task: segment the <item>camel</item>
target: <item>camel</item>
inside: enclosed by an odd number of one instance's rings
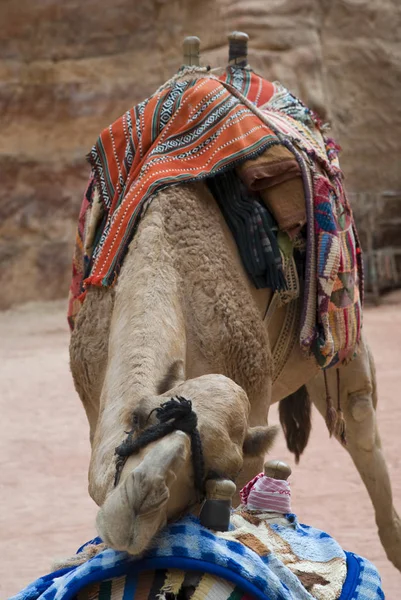
[[[89,287],[73,331],[70,346],[71,373],[88,418],[92,451],[89,472],[89,493],[100,508],[96,522],[103,539],[112,547],[139,555],[165,523],[189,510],[199,513],[199,492],[195,485],[193,449],[188,432],[174,431],[126,458],[116,478],[115,448],[121,445],[128,429],[136,437],[156,423],[155,410],[172,397],[189,398],[197,415],[207,477],[234,480],[238,489],[262,469],[265,454],[271,447],[277,431],[268,426],[269,406],[280,401],[280,418],[289,446],[297,460],[308,442],[311,401],[327,420],[327,395],[338,396],[347,433],[347,448],[363,480],[374,506],[380,538],[390,560],[401,571],[401,521],[393,505],[391,486],[376,421],[377,394],[374,362],[363,333],[357,357],[346,366],[321,371],[315,359],[302,351],[299,342],[302,289],[288,304],[281,306],[272,290],[255,288],[244,268],[235,242],[216,200],[204,182],[194,182],[167,187],[154,195],[130,244],[116,285],[111,288]],[[278,202],[288,194],[298,201],[298,214],[302,216],[305,204],[300,178],[277,183],[270,191],[270,201]],[[236,32],[230,36],[230,63],[247,66],[247,35]],[[187,38],[184,42],[185,64],[199,65],[199,38]],[[331,429],[344,446],[344,428]],[[269,150],[275,162],[278,157],[277,148]]]
[[[283,423],[287,412],[287,428],[291,427],[291,406],[295,412],[300,435],[308,425],[298,419],[306,403],[305,394],[298,392],[306,385],[312,401],[321,413],[325,412],[323,376],[315,360],[304,353],[296,342],[297,330],[293,331],[294,340],[279,376],[273,381],[274,349],[287,309],[279,306],[267,320],[266,311],[272,300],[272,291],[268,289],[255,290],[244,269],[235,243],[215,200],[204,183],[199,182],[166,188],[155,195],[130,245],[116,286],[112,288],[89,287],[71,338],[70,353],[72,375],[89,421],[92,452],[89,470],[89,493],[100,508],[98,519],[99,529],[114,547],[138,552],[132,535],[148,531],[139,544],[142,549],[166,519],[175,517],[195,503],[187,433],[177,432],[160,441],[167,454],[149,446],[144,452],[150,456],[138,473],[143,454],[128,458],[115,489],[115,448],[125,439],[125,432],[149,415],[152,409],[177,394],[192,397],[199,417],[207,468],[218,472],[221,477],[235,478],[238,488],[261,470],[265,451],[271,444],[273,433],[266,429],[270,404],[284,399]],[[375,509],[380,538],[390,560],[401,570],[401,524],[392,502],[391,487],[378,432],[375,413],[377,398],[373,358],[363,337],[358,357],[341,371],[341,402],[347,429],[347,448],[369,492]],[[241,431],[234,431],[227,421],[230,411],[236,414],[242,410]],[[256,443],[250,453],[246,451],[245,439],[254,427]],[[327,384],[335,394],[336,369],[329,369]],[[146,494],[155,488],[157,479],[164,493]],[[155,516],[164,502],[163,514],[158,521]],[[139,513],[142,509],[146,526],[141,526]],[[115,515],[127,526],[118,528]],[[230,445],[234,449],[231,457],[227,449]],[[301,299],[292,302],[298,308]]]

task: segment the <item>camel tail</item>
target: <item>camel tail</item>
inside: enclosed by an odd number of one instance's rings
[[[298,465],[300,457],[307,445],[311,430],[311,401],[306,386],[303,386],[294,393],[281,400],[279,404],[279,416],[281,425],[286,439],[287,447],[295,456],[295,460]]]

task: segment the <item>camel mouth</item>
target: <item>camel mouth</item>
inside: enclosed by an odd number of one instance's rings
[[[146,550],[153,538],[169,520],[184,512],[193,501],[193,481],[189,475],[191,462],[190,437],[182,431],[173,431],[172,433],[153,443],[143,450],[144,454],[135,468],[130,470],[133,459],[137,463],[138,457],[128,457],[119,483],[111,492],[99,510],[96,521],[98,531],[100,536],[110,547],[136,555]],[[182,468],[187,465],[188,469]]]

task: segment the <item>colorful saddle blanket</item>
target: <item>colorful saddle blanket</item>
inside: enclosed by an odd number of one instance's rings
[[[72,328],[88,286],[109,286],[115,283],[125,255],[140,218],[156,191],[170,185],[210,178],[254,157],[260,156],[271,146],[280,144],[290,149],[299,164],[304,184],[307,218],[307,246],[305,287],[300,343],[305,350],[314,353],[320,365],[325,368],[350,357],[360,339],[362,292],[362,262],[351,210],[345,195],[337,159],[337,149],[333,142],[314,135],[309,126],[318,127],[310,111],[280,85],[272,84],[248,70],[230,68],[220,80],[204,71],[175,78],[149,98],[131,109],[101,133],[89,156],[93,170],[80,212],[69,307],[69,320]]]
[[[298,523],[295,515],[262,514],[241,509],[233,514],[230,532],[216,534],[202,527],[196,518],[190,516],[170,525],[157,536],[144,556],[138,558],[102,546],[98,537],[78,550],[84,555],[90,546],[93,557],[79,565],[65,568],[40,578],[10,600],[37,600],[108,599],[139,600],[162,598],[182,598],[226,600],[238,600],[242,598],[256,598],[260,600],[378,600],[384,598],[380,578],[374,566],[363,558],[343,551],[336,541],[322,531]],[[99,553],[93,556],[93,547],[100,544]],[[178,595],[181,588],[186,588],[187,595]],[[152,574],[144,578],[144,571]]]

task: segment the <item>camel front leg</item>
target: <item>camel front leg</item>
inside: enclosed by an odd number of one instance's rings
[[[390,478],[383,453],[377,422],[376,409],[377,402],[375,370],[373,360],[367,345],[363,343],[360,355],[349,365],[340,369],[340,381],[341,407],[343,411],[346,425],[347,449],[365,485],[370,497],[374,508],[379,537],[389,560],[401,571],[401,521],[394,507]],[[322,373],[307,385],[311,399],[324,418],[326,413],[325,389]],[[337,394],[336,369],[327,371],[328,384],[332,398]]]

